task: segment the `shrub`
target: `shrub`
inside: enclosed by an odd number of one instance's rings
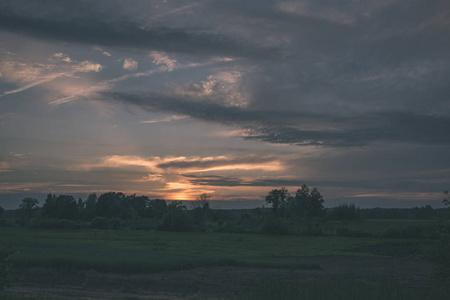
[[[78,229],[82,228],[81,223],[75,221],[63,219],[41,219],[33,221],[30,225],[30,227],[36,228],[49,229]]]
[[[396,228],[388,228],[383,232],[382,236],[386,238],[395,238],[414,239],[420,239],[425,238],[429,235],[424,228],[422,228],[415,226],[408,226],[408,227],[400,229]]]
[[[122,223],[120,219],[118,218],[112,218],[109,222],[110,228],[116,230],[120,229],[122,227]]]
[[[111,228],[110,221],[108,218],[104,217],[95,217],[91,222],[90,228],[101,229],[109,229]]]
[[[193,227],[193,219],[182,211],[174,210],[166,213],[163,217],[160,224],[157,229],[164,231],[174,231],[183,232],[192,231]]]
[[[261,233],[265,234],[274,235],[285,235],[289,233],[289,228],[284,220],[274,217],[270,217],[265,220],[261,228]]]
[[[339,227],[337,228],[336,229],[336,236],[347,237],[354,237],[358,238],[363,237],[372,237],[372,234],[370,233],[357,230],[352,230],[347,227]]]
[[[321,236],[323,235],[323,231],[322,226],[318,223],[308,223],[304,229],[300,232],[301,235],[312,236]]]

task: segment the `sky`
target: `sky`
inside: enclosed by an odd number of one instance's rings
[[[264,198],[272,189],[285,187],[293,194],[303,184],[318,188],[329,207],[349,202],[361,207],[409,207],[430,204],[438,208],[450,183],[450,2],[446,0],[335,0],[273,1],[264,0],[132,1],[15,1],[1,0],[0,6],[0,207],[16,208],[24,197],[36,197],[43,205],[46,193],[67,194],[84,197],[88,194],[114,191],[172,200],[193,200],[203,193],[211,194],[212,207],[256,207],[264,204]]]

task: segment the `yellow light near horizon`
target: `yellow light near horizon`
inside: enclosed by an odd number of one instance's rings
[[[185,193],[172,193],[174,194],[170,194],[166,197],[170,200],[176,200],[180,201],[185,200],[192,200],[192,197]]]

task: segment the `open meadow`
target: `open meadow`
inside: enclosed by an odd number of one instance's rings
[[[409,293],[408,287],[423,288],[428,285],[432,264],[419,258],[426,239],[385,238],[385,233],[394,230],[401,231],[413,226],[431,227],[436,221],[392,220],[362,220],[356,221],[329,221],[322,227],[325,232],[347,228],[344,232],[358,232],[360,236],[330,236],[269,235],[232,233],[169,232],[121,229],[117,230],[83,229],[73,230],[54,230],[19,227],[0,227],[1,244],[14,246],[17,251],[11,258],[14,273],[19,279],[13,286],[1,294],[2,299],[37,299],[51,296],[82,299],[102,298],[107,299],[180,299],[198,297],[208,299],[216,297],[231,299],[246,297],[262,298],[261,291],[269,287],[275,290],[287,282],[296,287],[290,294],[300,295],[297,288],[314,279],[316,283],[334,278],[350,278],[344,283],[350,286],[349,281],[360,282],[363,289],[374,289],[372,283],[378,283],[385,278],[393,278],[399,285],[394,289],[407,289],[403,293]],[[328,284],[330,289],[338,288]]]

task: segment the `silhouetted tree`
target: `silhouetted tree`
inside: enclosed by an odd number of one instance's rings
[[[137,217],[142,218],[147,216],[147,205],[150,199],[146,196],[138,196],[134,195],[127,197],[130,202],[133,212]]]
[[[39,201],[37,199],[28,197],[23,199],[22,198],[22,203],[20,205],[18,210],[22,225],[26,224],[34,215],[35,212],[38,207],[38,205]]]
[[[95,212],[97,200],[97,196],[96,193],[90,193],[85,203],[85,210],[84,215],[87,220],[92,220],[95,216]]]
[[[270,192],[269,193],[266,197],[266,199],[265,199],[268,204],[272,204],[272,210],[276,216],[284,217],[286,214],[286,209],[288,202],[288,200],[290,196],[287,189],[284,187],[280,188],[282,189],[275,189]]]
[[[122,214],[123,204],[126,198],[125,194],[121,193],[111,192],[101,194],[97,201],[95,211],[97,216],[105,217],[109,218],[114,217],[118,217]]]
[[[413,207],[411,212],[413,217],[416,219],[431,219],[435,216],[435,212],[433,208],[429,205],[425,205],[427,206],[417,207]]]
[[[209,207],[210,205],[209,200],[211,197],[210,195],[206,193],[203,193],[199,195],[195,201],[190,201],[189,204],[190,209],[201,208]]]
[[[289,198],[289,206],[291,211],[295,217],[303,218],[316,217],[323,216],[324,213],[323,198],[319,191],[315,188],[311,189],[305,185],[297,190],[295,197]]]
[[[147,203],[147,215],[151,218],[158,218],[158,219],[162,218],[167,211],[167,204],[165,200],[161,199],[152,199],[154,200],[149,200]]]
[[[445,198],[442,200],[444,201],[442,201],[445,206],[449,206],[450,204],[450,200],[449,191],[447,190],[445,191],[444,192]]]
[[[353,220],[360,219],[359,208],[357,208],[353,203],[351,204],[347,204],[339,205],[339,206],[332,209],[331,210],[329,216],[330,219],[341,220]]]
[[[47,196],[42,209],[42,216],[48,218],[52,218],[52,216],[57,215],[57,211],[58,209],[56,201],[56,195],[49,193]]]
[[[85,203],[80,197],[77,202],[77,208],[78,212],[77,213],[79,219],[85,219],[85,215],[84,217],[85,211]]]
[[[211,211],[209,199],[211,196],[205,193],[204,193],[198,196],[196,201],[191,201],[190,200],[189,205],[192,211],[192,214],[194,219],[194,223],[203,227],[205,223],[211,215]],[[206,228],[202,228],[203,231]]]
[[[42,213],[43,217],[51,219],[66,219],[73,220],[77,219],[78,215],[78,207],[76,199],[70,195],[60,195],[56,197],[56,195],[48,194],[48,195],[42,208]]]
[[[69,195],[59,195],[56,200],[56,201],[58,205],[58,213],[56,217],[56,218],[63,219],[68,219],[73,220],[77,218],[78,212],[78,207],[76,199],[73,196]]]
[[[166,231],[191,231],[193,226],[193,222],[190,216],[183,211],[186,210],[186,206],[183,205],[181,201],[172,201],[167,207],[167,211],[162,218],[161,223],[158,229]]]
[[[0,206],[0,219],[4,211],[4,208]]]

